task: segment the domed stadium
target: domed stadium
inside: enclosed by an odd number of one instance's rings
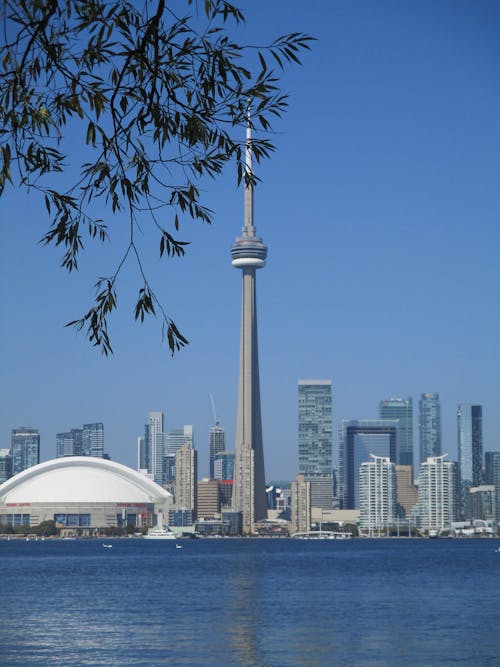
[[[74,529],[80,533],[91,533],[103,528],[131,526],[135,528],[154,525],[159,511],[166,515],[172,502],[172,495],[146,476],[124,465],[104,459],[84,456],[57,458],[26,469],[0,485],[0,533],[2,526],[36,526],[45,521],[53,520],[59,528]]]

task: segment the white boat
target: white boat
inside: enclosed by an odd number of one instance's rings
[[[178,538],[178,535],[171,531],[164,524],[163,512],[158,512],[157,521],[157,525],[149,529],[147,534],[144,537],[144,539],[149,539],[174,540]]]
[[[144,539],[150,539],[173,540],[177,539],[177,535],[171,531],[164,527],[159,526],[155,526],[154,528],[149,529],[148,533],[144,537]]]
[[[103,547],[106,548],[112,548],[112,546],[114,545],[110,544],[103,543]]]

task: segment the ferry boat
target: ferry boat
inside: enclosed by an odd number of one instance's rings
[[[164,525],[164,520],[162,512],[158,512],[157,521],[157,525],[149,529],[147,534],[143,538],[148,539],[174,540],[178,538],[178,535],[171,531],[168,527]]]
[[[153,528],[149,529],[148,533],[144,537],[144,539],[150,539],[173,540],[177,539],[177,535],[171,531],[164,527],[158,525]]]

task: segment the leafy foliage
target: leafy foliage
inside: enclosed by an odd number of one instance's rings
[[[7,185],[38,190],[44,201],[51,225],[40,241],[63,248],[61,266],[70,272],[78,269],[79,256],[89,238],[103,242],[110,238],[111,220],[125,221],[129,228],[128,242],[110,275],[98,279],[93,306],[80,318],[67,324],[86,331],[87,339],[106,354],[112,351],[107,329],[108,317],[117,306],[116,283],[121,270],[130,258],[136,259],[142,278],[135,308],[135,319],[143,321],[146,314],[161,314],[164,334],[172,353],[188,343],[155,295],[145,274],[135,240],[139,224],[148,220],[158,231],[160,256],[183,256],[187,243],[174,237],[185,217],[210,224],[213,213],[203,205],[197,183],[201,177],[216,177],[229,160],[237,162],[237,180],[256,178],[245,170],[242,126],[246,125],[249,103],[252,107],[252,124],[263,136],[252,141],[251,151],[258,162],[274,149],[266,134],[271,128],[271,118],[281,116],[288,102],[279,89],[276,71],[298,61],[301,50],[308,49],[312,38],[299,32],[280,37],[266,47],[244,46],[230,35],[245,22],[241,11],[225,0],[178,0],[172,4],[161,0],[138,2],[94,0],[5,0],[3,4],[4,44],[1,51],[0,90],[0,195]],[[67,163],[80,142],[84,157],[72,182],[66,184],[75,167]],[[105,221],[94,212],[106,210]]]

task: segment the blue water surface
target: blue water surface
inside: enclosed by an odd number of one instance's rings
[[[499,540],[387,540],[311,541],[256,539],[206,539],[182,541],[182,549],[176,549],[175,541],[113,540],[113,548],[103,548],[102,540],[0,541],[1,583],[0,661],[1,667],[39,665],[49,666],[201,666],[286,667],[377,666],[500,665],[500,553],[496,552]]]

